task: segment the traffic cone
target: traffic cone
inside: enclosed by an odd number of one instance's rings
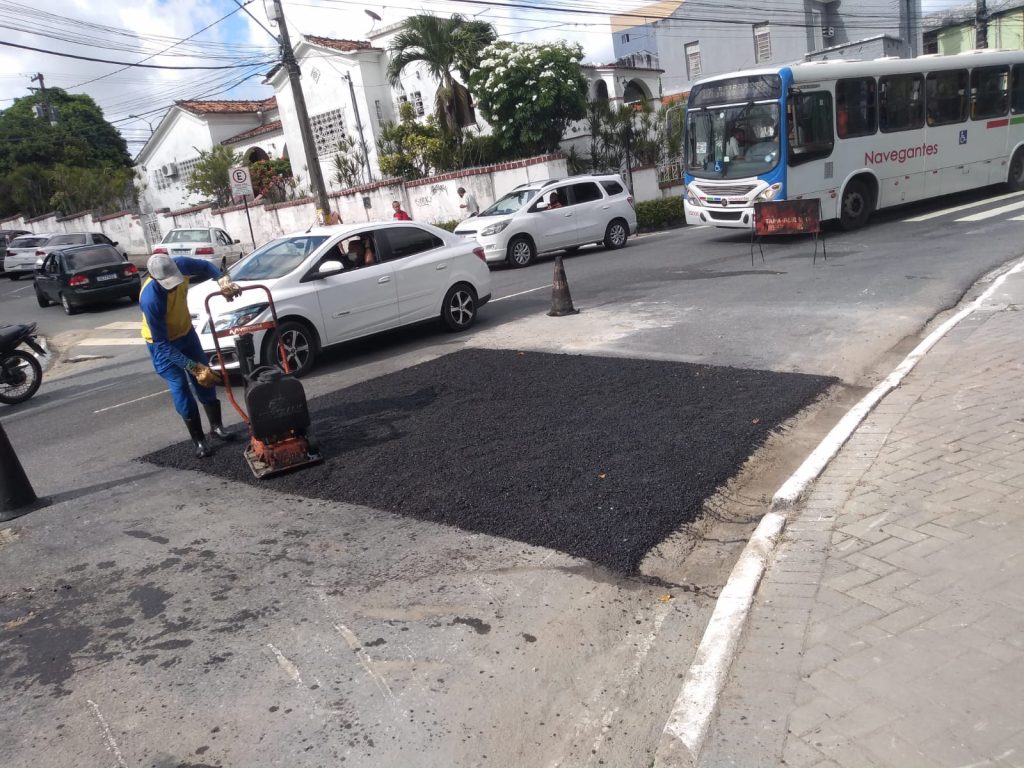
[[[555,258],[552,298],[552,307],[547,315],[557,317],[579,313],[573,306],[561,255]]]
[[[15,511],[31,504],[37,500],[36,495],[10,442],[0,424],[0,522],[13,519],[25,513]]]

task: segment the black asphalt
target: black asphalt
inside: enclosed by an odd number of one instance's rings
[[[352,503],[559,550],[625,573],[635,572],[646,552],[700,513],[703,502],[728,480],[774,428],[817,398],[835,380],[824,377],[645,360],[482,350],[465,350],[318,398],[309,405],[326,460],[323,465],[256,482],[242,459],[240,446],[220,445],[212,459],[196,460],[188,443],[175,444],[142,458],[161,466],[190,469],[291,494]]]

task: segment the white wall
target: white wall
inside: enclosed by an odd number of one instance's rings
[[[145,255],[148,251],[143,227],[139,215],[124,213],[96,218],[89,212],[69,217],[62,217],[52,214],[27,220],[19,216],[0,221],[0,228],[22,229],[39,233],[99,232],[117,242],[127,250],[130,255]]]

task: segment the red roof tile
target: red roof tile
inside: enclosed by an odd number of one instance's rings
[[[282,123],[279,119],[246,131],[245,131],[220,142],[225,145],[236,143],[261,135],[282,130]]]
[[[321,46],[347,52],[351,52],[359,50],[369,50],[374,46],[368,41],[361,41],[329,38],[316,36],[306,35],[305,38],[308,42]]]
[[[227,114],[252,113],[271,110],[277,107],[275,96],[265,100],[234,101],[228,100],[203,101],[199,100],[181,100],[174,102],[177,106],[195,114]]]

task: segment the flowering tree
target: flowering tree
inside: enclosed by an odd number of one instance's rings
[[[580,66],[583,56],[582,46],[565,42],[538,44],[523,44],[501,41],[484,48],[479,67],[470,73],[470,86],[481,112],[491,126],[495,136],[506,152],[521,155],[542,153],[556,149],[569,123],[585,116],[587,83]]]

